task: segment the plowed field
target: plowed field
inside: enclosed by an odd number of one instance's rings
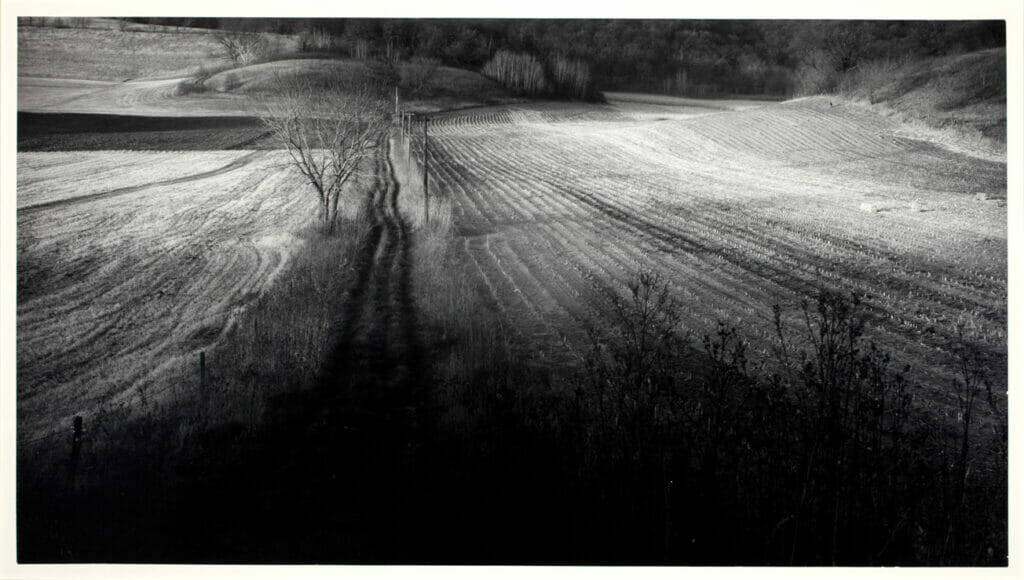
[[[295,235],[315,221],[315,205],[284,162],[283,152],[221,151],[200,153],[126,152],[21,153],[18,157],[18,437],[23,443],[43,437],[68,423],[72,414],[90,415],[99,405],[132,401],[141,396],[157,401],[175,387],[165,379],[181,364],[194,364],[195,354],[215,342],[231,324],[235,314],[271,284],[298,245]]]
[[[721,321],[739,327],[765,356],[773,342],[771,306],[778,304],[794,315],[801,301],[825,289],[861,295],[871,319],[870,336],[938,398],[946,401],[953,364],[949,351],[959,322],[985,353],[997,385],[1005,386],[1007,299],[1006,268],[1006,162],[967,156],[909,136],[899,125],[862,108],[835,106],[820,98],[765,105],[715,108],[615,101],[609,106],[559,104],[479,109],[436,117],[431,121],[430,170],[438,191],[454,198],[457,230],[456,244],[523,345],[569,360],[587,344],[585,325],[604,318],[602,295],[625,292],[625,282],[639,267],[654,268],[668,277],[685,312],[685,323],[698,337]]]

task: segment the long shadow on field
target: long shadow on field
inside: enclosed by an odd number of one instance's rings
[[[342,312],[338,314],[336,354],[323,371],[319,386],[306,392],[293,392],[270,401],[265,429],[253,434],[234,424],[204,434],[175,471],[171,481],[158,481],[132,461],[111,467],[124,477],[101,490],[73,493],[60,489],[34,489],[27,481],[19,484],[19,511],[36,515],[19,519],[19,555],[21,562],[265,563],[364,562],[395,562],[416,560],[414,553],[400,549],[421,526],[409,526],[409,514],[418,513],[412,503],[421,393],[423,347],[418,341],[410,275],[410,235],[397,210],[398,187],[386,158],[378,160],[378,180],[369,204],[370,226],[354,259],[356,273]],[[18,474],[29,474],[33,470],[26,463]]]
[[[632,516],[612,517],[593,491],[581,498],[573,459],[576,441],[525,426],[508,387],[518,380],[515,369],[490,369],[490,376],[473,378],[488,394],[486,426],[471,433],[453,433],[434,423],[441,413],[425,372],[426,347],[419,339],[411,283],[411,236],[397,209],[398,184],[391,178],[391,167],[382,158],[369,214],[371,225],[355,259],[356,274],[339,318],[336,354],[324,370],[318,387],[272,400],[264,429],[253,435],[237,424],[205,433],[175,468],[152,470],[134,458],[112,467],[121,477],[116,484],[76,495],[19,484],[19,511],[45,518],[19,518],[19,558],[25,562],[225,563],[457,563],[552,563],[616,561],[655,559],[636,549],[659,545],[658,540],[633,533]],[[174,480],[156,480],[170,473]]]
[[[372,227],[359,253],[356,280],[346,300],[336,354],[324,372],[320,386],[311,392],[291,394],[276,400],[268,430],[237,448],[231,431],[210,435],[199,459],[182,474],[183,485],[175,495],[170,528],[154,534],[134,557],[141,561],[219,563],[500,564],[509,563],[562,563],[579,554],[567,549],[589,523],[607,519],[599,510],[582,517],[566,472],[565,449],[555,448],[545,433],[530,433],[507,404],[496,409],[484,443],[442,430],[433,420],[441,415],[425,375],[426,348],[419,340],[410,277],[411,236],[395,205],[398,184],[388,177],[377,186],[372,205]],[[609,537],[609,548],[630,548],[621,537]],[[382,161],[378,174],[390,176],[391,168]],[[650,544],[650,538],[632,538],[634,542]]]
[[[386,160],[378,161],[379,180],[370,205],[371,227],[356,257],[357,275],[339,317],[341,330],[334,357],[324,370],[320,386],[310,392],[288,394],[271,402],[269,429],[240,449],[232,449],[230,434],[224,434],[185,475],[178,522],[181,541],[165,555],[154,554],[157,560],[193,562],[394,562],[415,558],[395,550],[411,532],[406,514],[416,512],[410,504],[417,439],[416,378],[423,376],[409,277],[409,239],[393,199],[399,194]]]

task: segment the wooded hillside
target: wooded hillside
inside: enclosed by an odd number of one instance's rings
[[[132,20],[154,24],[282,33],[298,35],[300,49],[307,52],[334,52],[353,57],[403,60],[415,57],[436,59],[446,65],[479,71],[501,52],[528,55],[543,65],[549,90],[575,97],[594,97],[590,83],[599,90],[642,91],[692,96],[749,95],[786,96],[835,90],[842,74],[877,59],[904,60],[958,53],[1005,45],[1005,24],[1001,21],[867,21],[639,20],[536,20],[286,19],[141,18]],[[563,77],[568,62],[582,74],[567,83]],[[583,88],[578,80],[588,78]]]

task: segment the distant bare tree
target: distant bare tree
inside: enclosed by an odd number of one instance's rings
[[[854,68],[860,63],[867,46],[868,39],[866,28],[858,22],[836,22],[831,24],[825,29],[823,37],[822,48],[829,57],[835,71],[845,72]]]
[[[550,69],[555,82],[563,93],[574,98],[586,98],[593,92],[593,82],[589,64],[579,59],[571,58],[563,54],[554,57],[550,63]]]
[[[389,79],[379,78],[371,74],[357,79],[346,79],[335,77],[278,77],[275,90],[266,95],[262,121],[291,156],[292,162],[317,193],[323,230],[328,234],[335,232],[341,194],[344,186],[359,169],[361,164],[383,144],[391,119]]]
[[[484,66],[481,71],[483,75],[495,80],[508,88],[517,94],[528,95],[538,95],[548,90],[548,84],[546,79],[543,65],[532,55],[525,53],[515,53],[505,50],[500,50]]]

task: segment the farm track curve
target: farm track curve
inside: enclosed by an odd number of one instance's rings
[[[68,198],[50,201],[18,208],[18,213],[29,214],[44,210],[62,208],[83,203],[97,201],[113,197],[135,193],[156,187],[175,185],[210,178],[236,170],[246,166],[265,153],[260,151],[252,151],[219,168],[203,172],[190,174],[179,177],[137,185],[130,186]]]

